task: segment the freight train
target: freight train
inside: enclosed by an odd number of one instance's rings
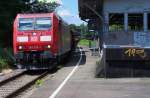
[[[74,41],[73,42],[72,34],[70,31],[69,25],[65,22],[63,20],[60,16],[55,13],[44,13],[36,14],[18,14],[14,22],[13,42],[14,55],[16,59],[17,63],[17,67],[25,69],[50,69],[55,65],[54,63],[62,61],[64,57],[65,57],[69,54],[72,49]]]

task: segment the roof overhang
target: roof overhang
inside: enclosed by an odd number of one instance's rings
[[[91,9],[91,8],[100,14],[101,14],[102,10],[103,0],[78,0],[79,6],[79,15],[82,20],[91,19],[93,19],[97,17],[97,16]]]

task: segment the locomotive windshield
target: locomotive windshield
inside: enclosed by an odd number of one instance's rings
[[[52,22],[51,24],[51,19],[49,18],[38,18],[36,19],[35,28],[37,30],[48,30],[51,26]]]
[[[34,28],[34,19],[30,18],[21,18],[19,21],[19,30],[33,30]]]
[[[19,30],[49,30],[52,24],[51,19],[52,18],[22,18],[20,19],[19,20]]]

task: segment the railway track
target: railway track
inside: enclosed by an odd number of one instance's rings
[[[35,75],[34,73],[34,75],[27,71],[23,71],[23,72],[19,74],[9,78],[1,82],[0,83],[0,98],[12,98],[16,96],[27,89],[28,88],[34,84],[35,84],[35,82],[39,79],[43,78],[44,77],[48,74],[48,71],[41,72],[37,72],[39,73]]]

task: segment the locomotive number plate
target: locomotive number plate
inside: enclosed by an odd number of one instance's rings
[[[31,41],[38,41],[38,37],[34,36],[35,37],[31,37]]]
[[[129,57],[134,57],[139,56],[143,58],[147,57],[146,56],[145,50],[143,49],[128,49],[126,50],[125,50],[124,54]]]

